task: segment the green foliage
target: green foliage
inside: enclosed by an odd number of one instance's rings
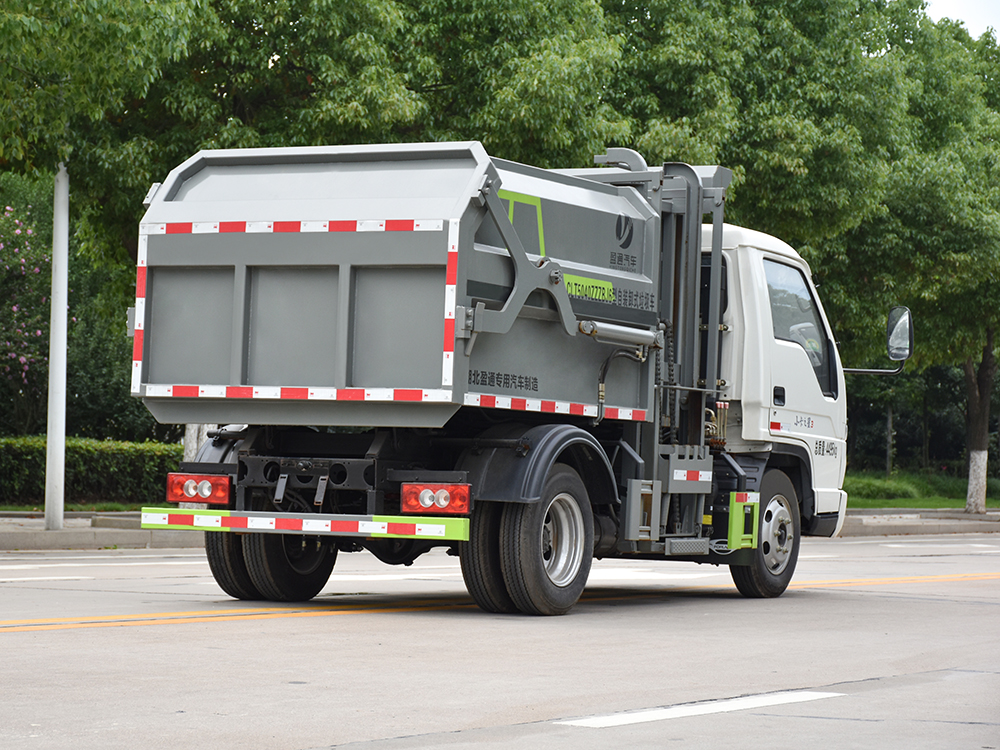
[[[589,166],[592,155],[603,151],[605,144],[626,137],[626,122],[604,95],[620,57],[621,38],[609,33],[599,3],[589,0],[477,0],[458,2],[447,0],[409,1],[409,18],[414,22],[407,32],[408,42],[421,53],[411,71],[414,86],[426,104],[412,134],[428,140],[479,139],[493,155],[546,167]]]
[[[36,434],[44,431],[46,421],[50,267],[46,250],[51,244],[51,212],[35,207],[51,204],[52,178],[43,176],[36,178],[7,173],[0,176],[0,259],[5,267],[0,278],[0,298],[9,299],[0,309],[0,435]],[[72,237],[69,266],[69,334],[67,372],[67,435],[124,440],[178,440],[182,427],[158,425],[139,400],[130,396],[131,340],[126,337],[124,304],[121,290],[134,284],[134,271],[128,266],[93,267],[79,252],[76,237]],[[19,226],[17,216],[28,217]]]
[[[889,479],[871,472],[861,472],[849,471],[845,478],[844,489],[848,494],[848,507],[964,507],[967,485],[965,479],[942,472],[897,472]],[[1000,499],[1000,479],[993,478],[988,481],[987,494],[994,506]]]
[[[27,170],[49,167],[70,156],[80,128],[104,118],[108,111],[122,107],[129,95],[142,94],[157,77],[164,61],[183,55],[202,6],[201,0],[81,0],[6,0],[0,11],[0,153],[0,162]]]
[[[845,479],[844,488],[849,497],[854,497],[870,499],[881,498],[914,499],[921,495],[913,485],[902,480],[860,476],[862,477],[851,476]]]
[[[917,364],[956,364],[981,352],[987,328],[1000,324],[997,280],[1000,266],[1000,115],[987,104],[988,79],[976,54],[985,59],[996,52],[986,37],[974,46],[964,29],[948,24],[934,25],[925,19],[915,24],[890,26],[886,31],[886,48],[899,59],[910,82],[905,125],[891,154],[892,178],[880,200],[880,209],[837,241],[840,249],[825,258],[824,276],[829,283],[824,292],[848,355],[860,358],[873,355],[870,342],[857,336],[865,323],[878,319],[891,302],[906,304],[914,310],[919,334]]]
[[[141,199],[150,185],[200,149],[478,138],[493,155],[543,166],[584,166],[607,145],[635,146],[651,162],[670,160],[724,164],[736,172],[726,217],[786,239],[810,262],[848,365],[882,360],[884,314],[890,304],[906,303],[916,312],[917,366],[960,364],[981,353],[986,329],[1000,325],[1000,55],[993,33],[974,41],[960,25],[927,19],[921,0],[648,0],[359,0],[350,4],[326,0],[9,0],[0,13],[0,169],[30,173],[69,160],[74,230],[71,294],[70,425],[79,435],[166,436],[126,394],[128,345],[120,329],[132,292]],[[871,394],[852,381],[873,414],[891,400],[903,412],[919,409],[925,435],[933,409],[903,392]],[[47,232],[37,211],[30,215],[38,236]],[[7,201],[19,218],[25,220],[23,204]],[[953,406],[941,431],[952,435]],[[922,464],[935,453],[924,441]]]
[[[813,246],[852,227],[875,211],[888,175],[887,150],[905,114],[906,83],[895,57],[872,54],[866,44],[878,17],[871,4],[854,0],[753,4],[738,0],[722,0],[639,3],[609,0],[603,5],[616,30],[626,37],[624,58],[611,89],[617,106],[632,118],[632,142],[653,161],[674,160],[723,164],[735,170],[735,186],[728,211],[731,221],[776,234],[795,245]]]
[[[135,276],[130,268],[96,269],[76,253],[71,259],[70,268],[71,287],[70,300],[71,325],[68,345],[66,422],[67,434],[80,437],[129,441],[178,441],[183,433],[183,426],[158,424],[140,400],[131,396],[132,339],[127,337],[125,311],[113,291],[125,275],[131,284]]]
[[[183,455],[183,449],[179,444],[132,443],[76,438],[68,438],[66,442],[65,481],[65,497],[67,502],[105,501],[146,504],[163,502],[167,472],[176,470]],[[44,501],[46,446],[45,437],[0,438],[0,503],[29,505]]]

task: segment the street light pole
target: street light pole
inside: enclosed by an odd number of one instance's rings
[[[50,530],[62,529],[64,517],[66,402],[68,276],[69,192],[69,178],[65,165],[61,162],[55,179],[49,357],[48,405],[45,495],[45,529]]]

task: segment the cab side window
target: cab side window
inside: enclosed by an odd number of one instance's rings
[[[837,398],[837,380],[835,372],[835,359],[831,354],[831,342],[826,335],[816,302],[801,271],[790,266],[765,259],[764,264],[768,288],[774,337],[779,340],[788,341],[799,345],[807,354],[823,394],[833,398]]]

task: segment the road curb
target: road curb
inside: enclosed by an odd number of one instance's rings
[[[144,530],[140,528],[140,513],[121,513],[117,514],[68,514],[64,519],[64,528],[56,530],[44,529],[44,516],[36,514],[14,514],[0,518],[0,551],[68,550],[77,549],[141,549],[196,548],[204,546],[204,533],[197,531]]]
[[[62,530],[45,530],[43,514],[18,513],[0,517],[0,551],[68,550],[77,549],[139,549],[204,548],[204,533],[199,531],[141,530],[139,513],[67,514]],[[982,516],[971,516],[957,510],[861,509],[849,510],[839,537],[843,538],[914,535],[944,535],[960,533],[1000,533],[1000,512],[992,511]]]

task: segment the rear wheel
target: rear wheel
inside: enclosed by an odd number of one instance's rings
[[[206,556],[213,576],[220,587],[225,593],[237,599],[248,600],[258,600],[264,598],[251,579],[244,556],[241,536],[230,532],[219,532],[205,531],[205,544]],[[237,460],[237,451],[242,441],[211,439],[202,444],[195,458],[195,462],[206,463],[235,464]],[[231,496],[229,507],[233,509],[235,497]]]
[[[752,564],[744,566],[730,566],[731,575],[740,593],[749,598],[766,598],[779,596],[785,591],[794,573],[799,549],[800,517],[798,502],[792,481],[781,470],[770,470],[765,473],[761,481],[758,547],[754,552]]]
[[[335,541],[329,538],[288,534],[248,534],[243,536],[243,548],[249,575],[253,583],[266,599],[274,601],[303,601],[311,599],[322,590],[329,578],[336,560],[337,552]]]
[[[264,598],[251,579],[244,555],[241,535],[229,532],[219,532],[205,531],[205,549],[209,565],[214,578],[225,593],[237,599],[248,600],[258,600]]]
[[[460,557],[462,573],[467,589],[479,607],[487,612],[500,613],[518,612],[518,607],[508,593],[502,572],[500,546],[500,531],[504,505],[499,503],[481,503],[475,508],[470,521],[470,539],[460,544]]]
[[[501,527],[501,564],[506,588],[517,607],[528,614],[557,615],[567,613],[577,602],[585,587],[591,566],[593,549],[593,515],[586,489],[578,474],[569,466],[557,463],[551,469],[544,486],[541,503],[509,503],[504,508]]]

